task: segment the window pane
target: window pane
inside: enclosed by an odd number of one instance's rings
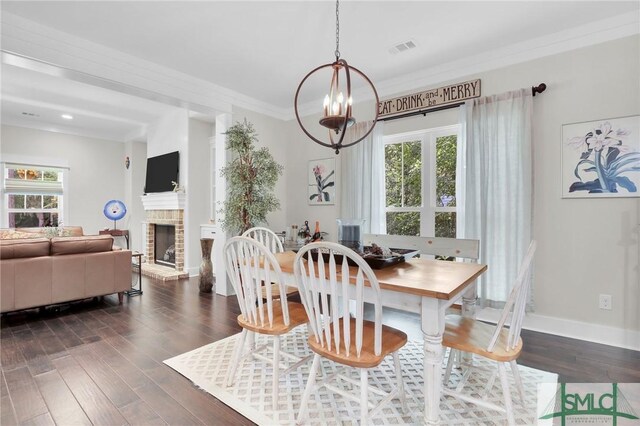
[[[25,208],[25,195],[10,194],[9,196],[8,194],[8,208],[10,209],[14,208],[17,209],[21,209]]]
[[[27,195],[26,198],[26,208],[42,209],[42,196],[40,195]]]
[[[441,212],[435,214],[435,237],[456,238],[456,212]]]
[[[457,135],[443,136],[436,139],[436,206],[440,207],[447,206],[452,207],[456,206],[455,193],[456,163],[456,145]]]
[[[385,146],[385,176],[386,198],[386,206],[393,206],[398,207],[402,206],[402,144],[389,144]]]
[[[25,169],[21,170],[18,170],[18,173],[22,179],[23,178],[30,180],[42,180],[42,170],[30,169],[23,170]]]
[[[58,224],[58,213],[9,213],[9,227],[13,228],[30,227],[57,226]]]
[[[421,170],[422,166],[421,151],[421,141],[414,141],[401,144],[403,147],[403,163],[404,193],[404,206],[409,207],[419,207],[421,204]]]
[[[58,207],[58,197],[56,196],[43,196],[43,208],[46,209],[57,209]]]
[[[59,180],[59,174],[58,172],[50,171],[44,171],[43,176],[43,180],[46,181],[52,181],[54,182]]]
[[[419,212],[387,212],[386,220],[387,224],[387,234],[392,235],[396,235],[419,236],[420,232],[420,216]]]

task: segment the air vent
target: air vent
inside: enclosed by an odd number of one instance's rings
[[[28,112],[22,112],[22,116],[23,115],[31,117],[39,117],[39,114]]]
[[[404,42],[396,44],[389,49],[389,53],[396,54],[406,52],[413,49],[417,47],[414,41],[413,40],[409,40]]]

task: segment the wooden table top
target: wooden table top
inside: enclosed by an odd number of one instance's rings
[[[483,273],[487,270],[487,266],[483,264],[462,262],[455,262],[414,258],[405,262],[383,269],[373,270],[379,282],[380,288],[394,291],[447,300],[451,299],[479,277]],[[283,272],[293,274],[293,269],[296,253],[289,251],[288,252],[276,253],[275,256]]]

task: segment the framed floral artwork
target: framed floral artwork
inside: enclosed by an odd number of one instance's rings
[[[308,178],[308,205],[331,205],[335,204],[335,158],[329,158],[309,161]]]
[[[562,198],[591,198],[640,197],[640,116],[630,116],[586,122],[567,124],[562,126]]]

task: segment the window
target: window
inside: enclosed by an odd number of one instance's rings
[[[458,125],[441,128],[388,136],[385,139],[386,224],[388,234],[445,237],[456,238],[456,200],[455,196],[456,148]]]
[[[1,221],[10,228],[56,226],[63,223],[63,216],[64,170],[60,168],[40,166],[11,164],[6,163],[3,169],[3,191],[5,214]]]

